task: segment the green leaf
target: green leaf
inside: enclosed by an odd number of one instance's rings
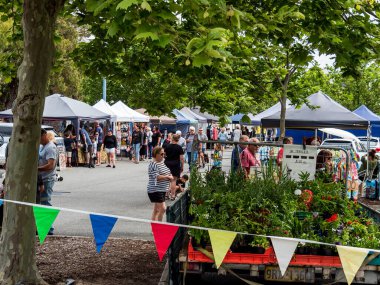
[[[115,36],[119,30],[119,25],[115,22],[113,22],[109,28],[107,32],[107,36],[108,35],[111,37]]]
[[[170,36],[172,35],[166,34],[164,35],[160,35],[159,38],[158,46],[162,47],[163,48],[167,46],[170,42],[172,37]]]
[[[145,0],[144,0],[141,5],[141,8],[146,10],[150,12],[152,11],[152,9],[148,2]]]
[[[207,50],[207,55],[211,57],[216,58],[222,59],[224,57],[216,50]]]
[[[305,19],[305,15],[303,13],[299,12],[293,12],[291,15],[293,18],[300,19],[304,20]]]
[[[193,61],[192,63],[194,67],[200,67],[204,65],[211,65],[212,63],[212,61],[210,57],[206,55],[201,54],[194,57],[193,56]]]
[[[172,13],[168,11],[162,10],[164,11],[159,11],[156,15],[161,18],[165,20],[172,20],[176,21],[177,20],[176,16]]]
[[[138,4],[139,2],[139,0],[124,0],[122,1],[117,5],[116,10],[121,9],[126,10],[131,6],[135,4]]]
[[[11,82],[12,80],[13,79],[9,76],[4,78],[4,83],[7,84]]]
[[[187,45],[186,50],[188,54],[190,54],[192,49],[194,48],[198,49],[197,48],[201,47],[203,41],[201,40],[203,39],[198,38],[194,38],[192,39],[191,39]]]
[[[151,38],[153,40],[158,40],[159,38],[157,34],[158,33],[152,32],[142,32],[144,33],[140,33],[135,36],[135,39],[144,39]]]

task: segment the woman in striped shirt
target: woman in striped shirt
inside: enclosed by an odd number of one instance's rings
[[[154,207],[151,220],[156,221],[162,221],[164,214],[166,210],[165,199],[165,195],[169,188],[170,183],[173,178],[169,169],[164,163],[164,157],[165,153],[163,147],[155,147],[153,150],[153,161],[150,162],[148,170],[149,178],[147,189],[149,198],[152,203],[154,203]]]

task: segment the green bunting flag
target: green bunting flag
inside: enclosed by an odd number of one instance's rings
[[[60,211],[60,210],[46,208],[44,207],[33,206],[33,210],[35,218],[36,225],[40,241],[41,246],[42,245],[51,227]]]

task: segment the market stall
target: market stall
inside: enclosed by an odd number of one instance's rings
[[[131,134],[133,126],[133,123],[144,124],[148,124],[150,119],[149,116],[144,115],[132,109],[125,104],[121,100],[111,106],[112,111],[115,113],[117,120],[116,133],[116,137],[120,146],[117,154],[121,155],[121,151],[127,150],[128,146],[129,137]]]
[[[141,114],[148,115],[150,119],[150,121],[151,127],[156,126],[158,126],[160,130],[162,130],[167,129],[168,132],[175,132],[176,130],[176,120],[174,117],[170,117],[165,115],[159,116],[152,116],[148,114],[144,108],[134,110]]]
[[[175,108],[172,112],[176,117],[177,124],[176,125],[177,130],[180,130],[184,136],[187,132],[188,134],[189,128],[190,126],[194,126],[196,129],[198,126],[198,122],[199,121],[195,120],[186,114],[176,109]]]
[[[204,117],[200,115],[195,113],[196,112],[191,111],[191,109],[187,107],[183,107],[180,111],[184,114],[188,115],[191,118],[197,121],[198,121],[198,128],[202,128],[206,130],[207,126],[207,119]]]
[[[370,125],[369,121],[353,113],[338,103],[322,92],[319,92],[311,95],[307,98],[308,104],[304,104],[298,109],[291,107],[286,113],[285,125],[287,129],[315,130],[316,134],[319,128],[359,129],[366,130]],[[350,167],[348,177],[343,178],[351,185],[358,185],[358,175],[357,171],[360,164],[358,156],[351,150],[350,153]],[[280,111],[270,116],[261,119],[262,126],[266,128],[280,127]],[[341,160],[343,166],[345,162]]]
[[[198,106],[190,109],[190,110],[194,113],[205,118],[206,118],[208,124],[218,123],[217,122],[219,121],[219,117],[216,116],[208,113],[209,112],[201,112],[201,108]]]
[[[63,126],[65,127],[70,123],[75,126],[75,133],[74,135],[79,136],[79,129],[80,121],[110,120],[111,116],[110,115],[95,108],[85,103],[65,96],[60,94],[53,94],[45,98],[45,101],[43,115],[43,122],[56,121],[62,121],[64,122]],[[0,117],[7,118],[13,117],[12,110],[8,109],[0,113]],[[59,147],[60,156],[60,160],[64,161],[65,152],[64,147]],[[78,148],[78,157],[79,163],[84,163],[83,155],[81,152],[81,148]]]

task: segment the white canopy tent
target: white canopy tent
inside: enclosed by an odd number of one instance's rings
[[[149,117],[138,112],[130,108],[122,102],[120,101],[119,101],[110,107],[115,114],[118,122],[133,122],[137,123],[142,122],[149,122]]]
[[[117,117],[115,113],[113,111],[111,107],[105,100],[101,99],[94,105],[92,106],[98,110],[103,112],[111,116],[111,121],[115,122],[117,121]]]

